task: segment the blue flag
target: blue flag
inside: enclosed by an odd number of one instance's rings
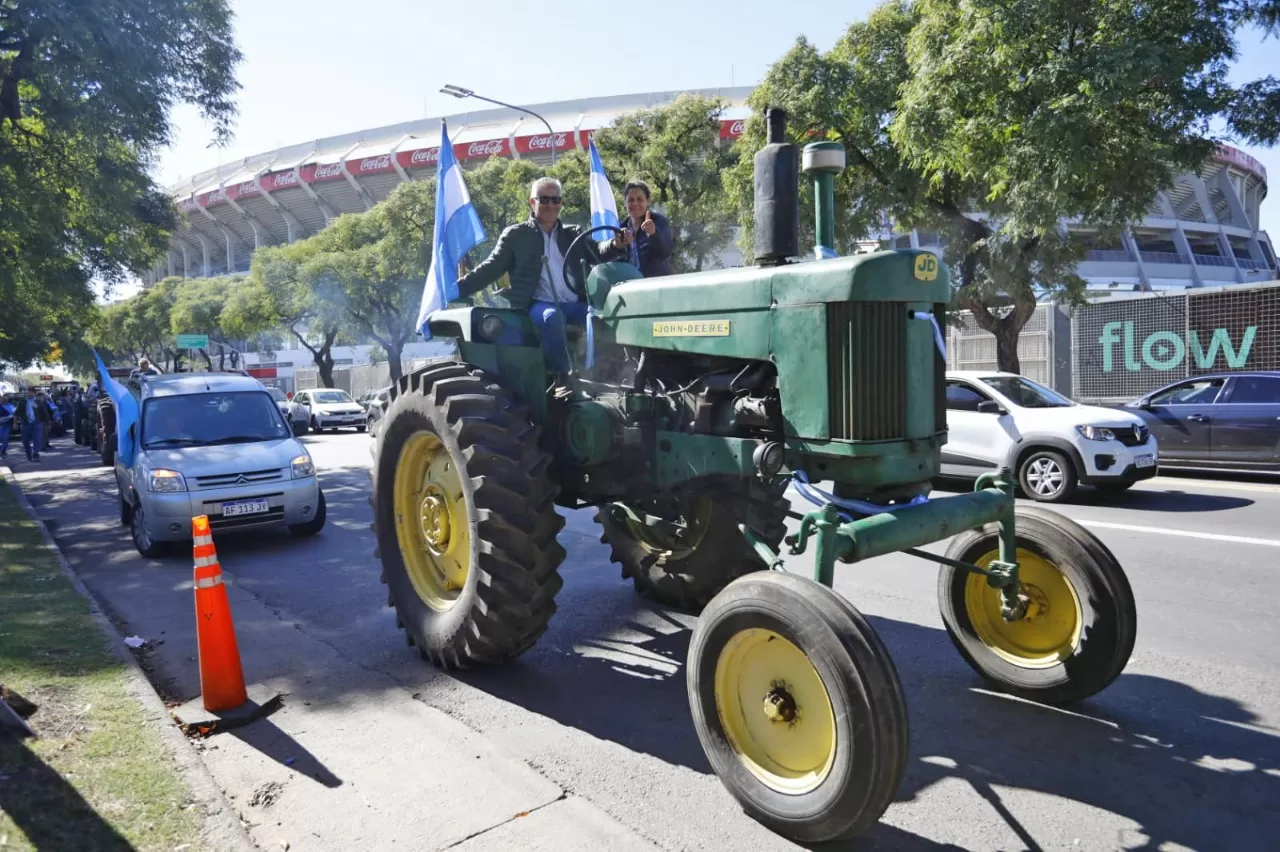
[[[590,194],[591,224],[592,228],[608,225],[616,228],[620,226],[620,220],[617,212],[615,198],[593,139],[589,143],[590,171]],[[606,239],[605,233],[599,233],[597,239]]]
[[[113,403],[115,411],[117,444],[117,456],[121,463],[128,466],[133,462],[136,446],[129,432],[130,428],[138,422],[139,410],[137,401],[131,392],[115,379],[110,376],[98,353],[94,349],[94,357],[99,371],[101,388],[106,392]]]
[[[430,315],[459,297],[457,267],[464,255],[486,239],[485,231],[471,199],[448,137],[447,127],[442,119],[440,150],[437,167],[437,191],[432,259],[426,279],[417,322],[418,331],[426,340],[431,338],[428,323]]]

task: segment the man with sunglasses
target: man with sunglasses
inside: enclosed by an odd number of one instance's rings
[[[532,183],[530,198],[531,215],[528,220],[508,227],[501,234],[490,256],[458,280],[460,297],[465,298],[495,283],[505,274],[509,275],[510,285],[507,298],[512,308],[527,311],[537,327],[549,368],[561,379],[571,371],[566,334],[566,322],[585,327],[587,305],[564,281],[568,252],[573,241],[584,232],[583,227],[561,223],[562,187],[556,178],[542,177]],[[584,249],[594,261],[608,250],[626,248],[632,236],[625,231],[622,236],[600,241],[586,240],[575,249],[574,262],[567,265],[570,276],[581,290],[585,288],[576,263]]]

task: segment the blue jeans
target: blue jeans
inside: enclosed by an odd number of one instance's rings
[[[23,424],[22,441],[24,451],[29,460],[38,460],[43,442],[43,423],[37,421],[33,423],[27,423]]]
[[[586,302],[563,302],[558,306],[554,303],[539,301],[534,301],[528,313],[538,330],[543,351],[550,369],[555,372],[568,373],[571,369],[568,352],[565,321],[585,328],[587,307]]]
[[[11,437],[12,426],[10,422],[6,422],[0,425],[0,457],[5,456],[7,453]]]

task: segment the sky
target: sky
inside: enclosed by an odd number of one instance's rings
[[[755,84],[801,34],[823,50],[830,48],[851,22],[862,19],[877,3],[866,0],[784,3],[755,0],[652,0],[587,7],[590,11],[570,13],[568,5],[522,0],[489,0],[479,6],[435,0],[233,0],[237,40],[245,57],[239,68],[238,116],[233,143],[226,149],[211,148],[212,132],[193,107],[174,110],[175,139],[157,163],[156,178],[165,186],[211,167],[284,146],[382,125],[488,106],[478,101],[465,102],[437,93],[442,84],[451,83],[509,103],[534,103],[615,94]],[[1245,34],[1236,74],[1251,79],[1275,71],[1280,40]],[[1280,241],[1280,150],[1240,146],[1266,165],[1273,190],[1262,206],[1262,228]]]

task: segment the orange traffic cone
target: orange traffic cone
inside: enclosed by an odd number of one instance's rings
[[[243,705],[248,699],[229,603],[207,516],[193,517],[194,586],[199,664],[202,697],[205,710],[212,712],[227,711]]]

